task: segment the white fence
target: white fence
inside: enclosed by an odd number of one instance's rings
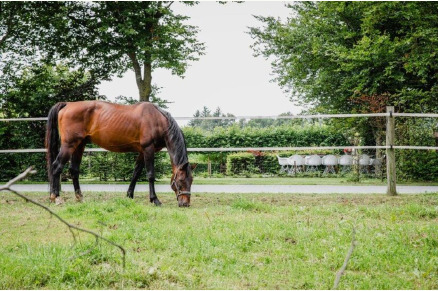
[[[383,146],[326,146],[304,147],[260,147],[206,148],[188,148],[188,152],[226,152],[249,151],[279,151],[302,150],[316,150],[343,149],[347,148],[352,149],[385,149],[387,152],[387,161],[388,195],[396,195],[395,180],[395,161],[394,150],[408,149],[411,150],[433,150],[438,151],[438,147],[426,146],[393,145],[394,135],[394,127],[395,117],[438,118],[438,114],[434,113],[395,113],[393,107],[387,107],[387,113],[355,114],[326,114],[304,115],[276,116],[238,116],[216,117],[173,117],[177,120],[237,120],[242,119],[246,120],[253,119],[308,119],[347,118],[382,117],[386,117],[387,121],[386,135],[387,137],[387,145]],[[32,153],[47,152],[43,147],[39,149],[1,149],[0,153]],[[0,119],[0,122],[31,121],[46,121],[48,117],[39,117],[37,118],[16,118]],[[102,152],[107,150],[100,148],[86,148],[85,151],[90,152]]]

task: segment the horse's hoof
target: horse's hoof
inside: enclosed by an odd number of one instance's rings
[[[83,196],[81,194],[77,194],[75,195],[76,197],[76,201],[80,203],[84,202],[83,201]]]
[[[163,204],[157,199],[156,199],[152,202],[154,202],[155,206],[160,206]]]
[[[65,202],[64,201],[61,197],[57,196],[59,197],[56,197],[55,201],[55,205],[58,205],[56,206],[61,205]]]
[[[57,197],[56,195],[52,193],[50,196],[50,200],[53,204],[54,203]]]

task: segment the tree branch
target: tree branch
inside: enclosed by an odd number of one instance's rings
[[[6,190],[13,193],[26,201],[38,206],[42,208],[51,214],[68,227],[76,243],[76,237],[73,231],[73,229],[86,233],[93,235],[96,239],[96,245],[99,239],[100,240],[104,241],[120,249],[122,253],[123,259],[123,268],[125,268],[126,262],[126,253],[125,249],[121,246],[112,241],[107,239],[100,235],[89,230],[78,227],[69,223],[57,214],[47,207],[37,202],[10,188],[16,182],[23,179],[29,175],[37,172],[30,167],[19,175],[11,180],[6,184],[4,186],[0,186],[0,191]],[[78,255],[80,256],[84,255],[90,252],[90,250]]]
[[[347,267],[347,265],[350,259],[356,245],[355,232],[356,232],[354,227],[353,226],[352,235],[352,240],[350,248],[345,258],[344,262],[342,266],[337,273],[336,276],[333,288],[335,290],[337,289],[340,281],[341,277],[345,271]]]
[[[172,1],[166,6],[164,7],[167,9],[169,9],[172,4],[174,4],[174,1]]]

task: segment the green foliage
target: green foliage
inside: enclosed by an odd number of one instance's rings
[[[34,65],[25,70],[22,74],[8,75],[7,81],[10,85],[6,86],[0,81],[0,111],[4,118],[35,117],[45,117],[53,105],[60,101],[75,101],[99,98],[95,80],[87,73],[80,71],[73,71],[62,65],[54,67]],[[0,122],[0,148],[6,149],[44,148],[44,142],[46,126],[46,122],[42,121],[34,122]],[[7,180],[12,178],[32,164],[38,172],[32,179],[46,179],[46,165],[44,153],[33,153],[31,154],[0,154],[0,163],[9,166],[0,172],[0,179]]]
[[[249,153],[235,153],[233,154],[229,154],[227,157],[227,172],[226,170],[227,175],[235,175],[245,173],[253,173],[255,169],[254,170],[255,161],[255,157],[253,154]]]
[[[438,5],[433,2],[384,2],[379,3],[363,2],[301,2],[287,5],[293,15],[285,22],[269,17],[257,17],[265,26],[261,28],[251,28],[250,33],[255,40],[253,47],[256,55],[275,58],[272,63],[277,82],[282,86],[290,90],[292,100],[323,106],[326,112],[350,112],[356,108],[362,109],[364,104],[351,102],[362,94],[368,95],[389,93],[390,97],[389,101],[398,107],[398,111],[412,111],[423,112],[437,109],[437,83],[438,56],[435,51],[438,41]]]
[[[239,125],[242,127],[246,126],[256,128],[260,128],[274,126],[282,126],[286,125],[291,126],[300,126],[307,121],[305,121],[298,119],[294,119],[278,118],[276,119],[251,119],[247,121],[243,119],[239,120]],[[279,117],[284,116],[290,116],[295,115],[290,112],[286,112],[279,115]]]
[[[135,163],[138,153],[124,153],[102,152],[93,152],[95,153],[86,154],[81,165],[81,177],[97,178],[101,181],[122,181],[127,182],[131,180],[133,173]],[[160,178],[165,174],[171,174],[171,167],[167,153],[162,152],[155,155],[155,162],[154,160],[156,178]],[[139,181],[147,181],[145,170],[143,170],[143,174],[140,176]]]
[[[134,70],[139,93],[140,101],[150,101],[150,95],[152,91],[152,70],[159,68],[169,69],[174,74],[182,76],[186,70],[190,61],[196,61],[203,52],[205,46],[196,39],[198,28],[185,23],[188,17],[174,13],[171,8],[172,2],[60,2],[61,10],[68,12],[67,17],[60,15],[60,21],[53,31],[55,38],[45,39],[45,50],[58,54],[64,59],[69,59],[73,64],[85,67],[103,78],[111,77],[115,73],[121,74],[130,69]]]
[[[396,162],[397,164],[397,177],[399,180],[416,181],[434,181],[438,180],[438,155],[436,151],[427,151],[405,150],[401,151],[403,152],[398,153]]]
[[[264,26],[250,28],[250,34],[255,40],[253,47],[256,56],[273,59],[272,63],[275,80],[284,88],[290,92],[290,99],[297,102],[314,105],[313,112],[340,113],[384,112],[386,105],[394,105],[397,112],[436,112],[438,108],[438,56],[436,49],[438,42],[438,5],[434,2],[368,2],[299,2],[288,5],[292,16],[285,21],[271,17],[256,16]],[[373,119],[331,121],[330,124],[352,131],[359,131],[364,138],[363,145],[383,145],[383,131],[385,119],[371,118]],[[419,179],[433,179],[435,168],[428,163],[421,165],[416,164],[416,168],[426,165],[424,170],[428,175],[422,177],[419,170],[410,171],[407,165],[414,165],[417,161],[410,159],[408,151],[399,151],[400,163],[398,168],[401,173],[400,177]],[[422,138],[406,139],[401,137],[399,145],[429,145],[431,141],[426,141]],[[422,160],[435,160],[430,153],[415,153]],[[411,122],[398,119],[398,124]],[[418,131],[412,129],[413,136]]]
[[[226,128],[216,128],[212,131],[208,132],[203,131],[197,128],[185,127],[183,129],[186,140],[187,147],[277,147],[300,146],[349,145],[345,137],[339,132],[337,132],[326,126],[320,126],[296,127],[285,126],[262,128],[250,128],[252,127],[241,128],[237,125]]]
[[[332,127],[324,126],[294,126],[286,125],[261,128],[246,127],[240,128],[238,124],[225,128],[217,127],[210,131],[204,131],[199,128],[185,127],[183,129],[186,140],[187,147],[197,148],[210,147],[277,147],[300,146],[326,146],[331,145],[348,146],[349,143],[342,133],[335,131]],[[258,173],[278,174],[278,164],[276,156],[271,154],[267,154],[255,157],[251,154],[247,153],[227,154],[227,174],[231,175],[242,174],[246,175]],[[223,155],[218,156],[222,159]]]
[[[412,180],[425,181],[436,181],[438,178],[438,154],[436,151],[412,150],[401,150],[396,152],[397,174],[397,179],[412,181]],[[438,141],[434,135],[434,132],[438,131],[436,127],[436,119],[423,118],[421,119],[408,119],[396,124],[396,144],[402,144],[428,146],[436,146]]]
[[[197,60],[204,50],[204,44],[196,39],[198,28],[186,23],[188,17],[174,13],[171,6],[174,2],[159,1],[129,2],[106,2],[102,1],[88,2],[62,1],[58,2],[49,1],[40,3],[24,2],[20,3],[6,2],[0,3],[0,52],[3,60],[7,59],[9,64],[16,68],[30,62],[41,61],[45,63],[53,63],[57,61],[68,63],[70,67],[90,71],[95,79],[102,80],[110,79],[114,74],[120,75],[130,69],[134,70],[141,101],[153,101],[152,93],[152,71],[158,68],[169,69],[174,75],[183,76],[190,62]],[[191,6],[197,3],[186,3]]]

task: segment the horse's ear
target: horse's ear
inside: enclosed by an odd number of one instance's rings
[[[198,165],[199,164],[195,163],[193,164],[189,164],[191,165],[191,169],[192,171],[195,170]]]
[[[187,170],[187,168],[189,164],[189,162],[187,162],[178,168],[181,170]]]

